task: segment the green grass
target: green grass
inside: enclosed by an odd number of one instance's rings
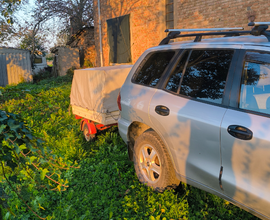
[[[54,191],[38,188],[28,180],[24,180],[16,185],[30,206],[39,215],[48,219],[78,220],[87,219],[163,219],[239,219],[257,219],[257,218],[222,199],[218,197],[182,183],[177,189],[158,193],[138,182],[133,165],[128,159],[126,147],[118,133],[117,127],[113,127],[99,134],[95,143],[86,143],[79,128],[79,121],[74,118],[69,109],[69,98],[71,83],[71,77],[60,77],[41,81],[36,84],[25,83],[0,89],[0,108],[12,113],[20,114],[27,125],[31,127],[34,134],[45,141],[44,146],[49,147],[55,155],[61,156],[62,160],[77,168],[72,168],[62,171],[61,178],[67,179],[69,186],[65,192]],[[2,210],[4,219],[37,219],[33,213],[27,209],[20,199],[10,190],[8,186],[4,185],[7,192],[10,196],[8,203],[11,209],[17,216],[13,216],[6,210]]]

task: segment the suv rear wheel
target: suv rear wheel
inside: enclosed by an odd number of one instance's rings
[[[145,183],[149,186],[153,187],[157,191],[163,192],[166,189],[175,188],[179,185],[180,181],[176,178],[174,169],[169,155],[162,141],[158,135],[153,131],[147,131],[138,137],[135,142],[133,160],[134,158],[134,165],[136,173],[140,182]]]

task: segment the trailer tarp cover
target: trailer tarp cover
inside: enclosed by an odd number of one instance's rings
[[[100,67],[96,68],[82,69],[75,70],[73,79],[72,84],[70,98],[70,104],[74,105],[90,110],[97,112],[103,113],[112,112],[118,110],[117,102],[117,98],[119,91],[133,65],[120,65],[118,66]]]

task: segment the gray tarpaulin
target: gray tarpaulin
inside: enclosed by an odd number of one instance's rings
[[[120,65],[118,66],[101,67],[95,68],[83,69],[75,70],[73,79],[72,84],[70,98],[70,104],[74,105],[90,110],[97,112],[103,113],[110,112],[118,110],[117,101],[117,97],[121,87],[123,84],[129,72],[133,65]]]

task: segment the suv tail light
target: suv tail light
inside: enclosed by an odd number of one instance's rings
[[[117,101],[118,107],[120,111],[122,110],[121,105],[121,98],[120,91],[117,98]]]

